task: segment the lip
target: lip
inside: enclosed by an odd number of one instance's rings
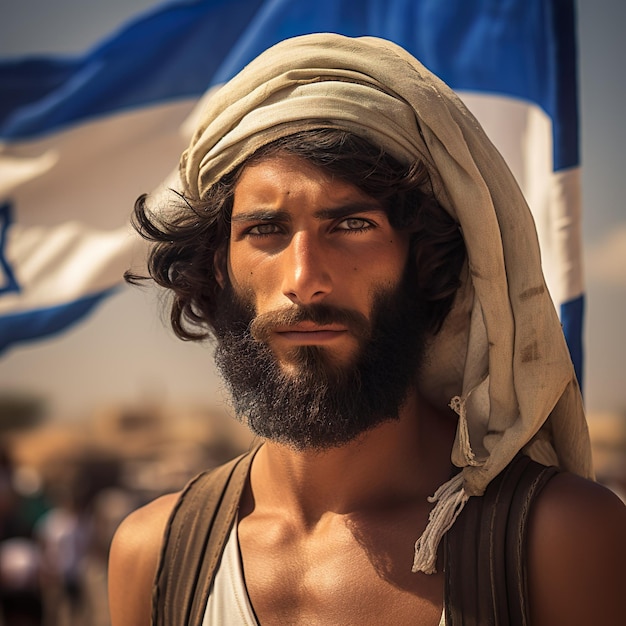
[[[292,325],[281,326],[277,326],[275,332],[280,333],[303,332],[303,333],[310,332],[323,332],[328,331],[335,332],[343,332],[347,330],[346,326],[341,324],[320,324],[310,321],[303,321]]]
[[[347,327],[340,325],[319,325],[312,323],[300,323],[296,325],[276,329],[275,333],[278,338],[303,345],[311,345],[325,343],[335,340],[344,336],[348,331]]]

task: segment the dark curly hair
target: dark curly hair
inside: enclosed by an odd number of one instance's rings
[[[439,331],[451,307],[460,282],[459,276],[465,257],[465,247],[459,226],[435,200],[426,167],[419,161],[406,168],[387,153],[360,137],[342,130],[326,128],[299,132],[267,144],[212,186],[200,201],[193,201],[181,195],[176,195],[176,205],[168,214],[170,218],[153,214],[147,207],[145,194],[135,202],[132,224],[140,235],[153,243],[148,260],[149,278],[126,272],[125,277],[130,284],[151,278],[158,284],[171,290],[173,297],[170,320],[176,335],[185,340],[200,340],[206,338],[213,329],[218,294],[221,290],[213,270],[216,259],[228,246],[234,189],[244,166],[281,153],[298,156],[325,170],[333,177],[352,184],[379,202],[387,210],[390,223],[395,229],[411,231],[411,251],[416,264],[419,293],[428,309],[429,330],[434,333]]]

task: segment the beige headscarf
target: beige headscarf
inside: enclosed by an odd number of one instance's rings
[[[190,198],[202,198],[210,186],[263,145],[285,135],[310,128],[331,127],[350,131],[380,145],[404,164],[420,158],[428,168],[437,200],[460,224],[468,252],[467,271],[453,311],[431,348],[424,389],[437,389],[439,406],[451,405],[460,418],[451,460],[463,470],[431,498],[436,502],[428,526],[416,545],[414,571],[434,572],[437,547],[442,536],[453,523],[469,496],[481,495],[490,481],[523,449],[530,457],[591,478],[592,474],[589,441],[580,394],[557,315],[543,279],[535,227],[524,198],[503,159],[455,93],[403,49],[390,42],[374,38],[354,39],[332,34],[316,34],[286,40],[263,53],[210,99],[198,128],[180,162],[181,189]]]

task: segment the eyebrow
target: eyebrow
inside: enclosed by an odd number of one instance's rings
[[[284,221],[289,220],[289,214],[287,211],[266,209],[260,209],[231,216],[231,222],[267,221],[275,220]]]
[[[334,207],[321,209],[314,213],[314,217],[319,220],[331,219],[335,219],[351,215],[356,213],[377,211],[385,213],[384,207],[374,200],[370,202],[360,201]],[[288,211],[267,209],[259,209],[231,216],[231,222],[272,221],[290,221],[291,215]]]

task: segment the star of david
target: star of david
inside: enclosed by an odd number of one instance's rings
[[[20,291],[20,287],[15,276],[15,274],[6,254],[8,231],[13,219],[12,205],[7,202],[0,204],[0,296],[7,293]]]

